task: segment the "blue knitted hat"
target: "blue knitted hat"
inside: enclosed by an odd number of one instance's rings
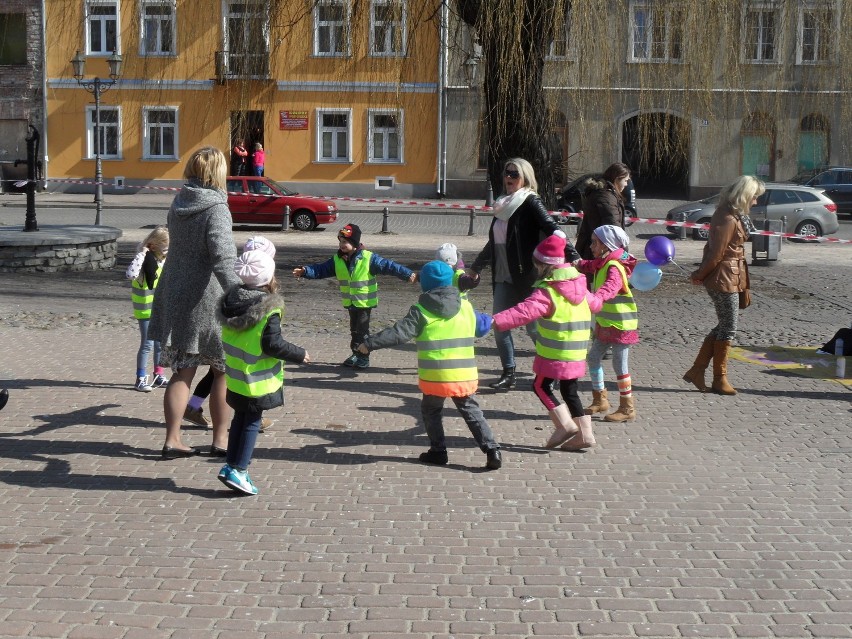
[[[424,292],[440,287],[452,285],[453,277],[454,273],[452,268],[444,262],[435,260],[424,265],[420,272],[420,279],[421,287]]]

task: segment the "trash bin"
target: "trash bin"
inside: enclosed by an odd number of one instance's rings
[[[752,249],[752,264],[771,261],[778,261],[781,248],[781,235],[775,235],[769,236],[765,235],[751,235]],[[781,220],[771,220],[767,219],[763,221],[763,230],[778,233],[784,233],[784,222]]]

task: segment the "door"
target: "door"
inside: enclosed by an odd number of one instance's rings
[[[828,162],[828,143],[826,134],[822,131],[802,131],[800,134],[798,158],[797,159],[797,172],[802,173],[806,171],[810,171],[824,167]]]
[[[771,180],[774,170],[772,158],[772,141],[770,137],[765,135],[744,135],[742,139],[742,174],[755,176],[763,180]]]

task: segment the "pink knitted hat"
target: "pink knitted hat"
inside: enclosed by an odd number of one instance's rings
[[[566,240],[556,235],[552,235],[540,242],[534,251],[533,257],[544,264],[555,265],[559,265],[565,263],[565,258]]]

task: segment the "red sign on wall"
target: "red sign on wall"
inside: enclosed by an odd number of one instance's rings
[[[279,111],[279,130],[308,130],[308,111]]]

